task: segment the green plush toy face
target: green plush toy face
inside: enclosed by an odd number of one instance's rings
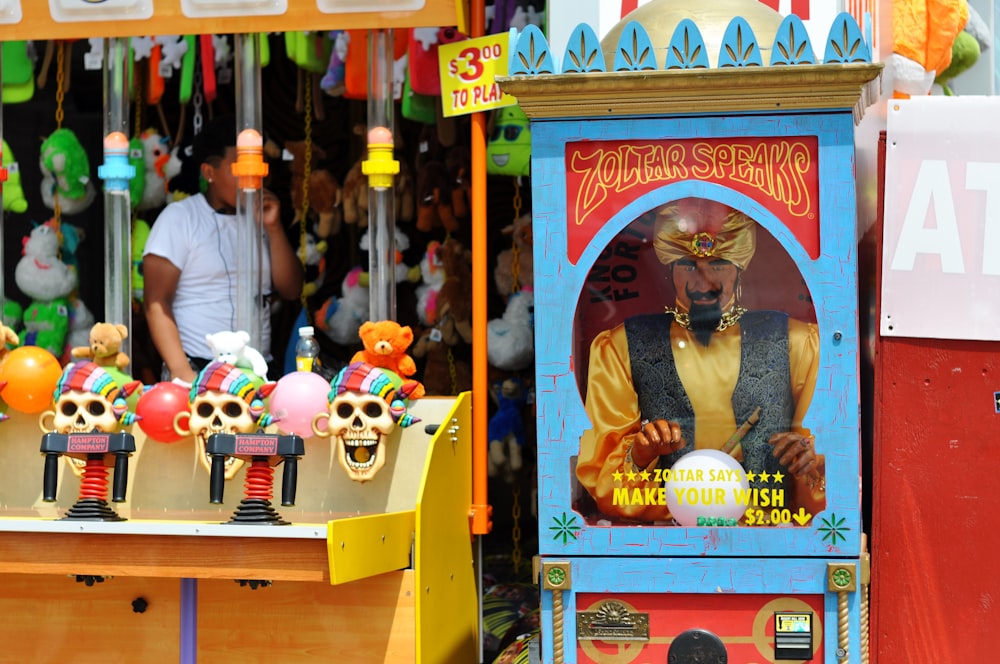
[[[528,119],[518,105],[502,107],[498,112],[487,146],[487,172],[494,175],[529,176],[531,141]]]

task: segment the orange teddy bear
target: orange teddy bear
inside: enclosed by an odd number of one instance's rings
[[[358,332],[365,349],[357,351],[351,359],[351,363],[364,362],[394,372],[402,378],[413,375],[416,371],[415,361],[406,352],[413,340],[413,332],[409,326],[402,326],[393,320],[375,322],[369,321],[361,325]],[[411,400],[421,398],[426,393],[422,385],[418,383],[416,388],[410,396]]]

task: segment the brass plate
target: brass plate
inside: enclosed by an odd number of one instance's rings
[[[607,600],[600,605],[597,611],[581,611],[577,613],[577,640],[623,641],[649,641],[649,614],[632,612],[624,603],[614,600]]]

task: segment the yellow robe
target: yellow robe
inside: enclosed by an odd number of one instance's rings
[[[664,505],[613,505],[614,488],[623,484],[613,478],[613,473],[622,472],[625,454],[640,426],[640,413],[632,379],[626,333],[623,324],[597,334],[591,345],[585,409],[594,428],[583,433],[576,477],[595,500],[601,512],[609,516],[646,521],[665,521],[670,519],[669,509]],[[678,375],[684,386],[695,413],[695,449],[720,448],[738,427],[731,403],[731,396],[736,386],[740,365],[740,325],[713,334],[710,346],[701,346],[690,331],[673,322],[669,333]],[[796,405],[791,430],[807,435],[802,423],[814,391],[819,355],[818,328],[814,325],[789,318],[789,352],[792,395]],[[628,482],[628,486],[641,488],[661,485],[652,479],[645,481]]]

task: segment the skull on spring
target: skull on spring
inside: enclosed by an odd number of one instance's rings
[[[114,412],[113,405],[107,398],[89,391],[70,390],[60,395],[56,401],[53,422],[54,431],[65,434],[72,433],[87,433],[97,431],[111,433],[117,431],[119,422]]]
[[[235,434],[253,433],[270,422],[270,416],[266,414],[262,399],[269,394],[274,384],[268,383],[256,389],[243,372],[231,365],[216,361],[209,364],[200,372],[192,387],[189,412],[181,412],[174,419],[174,429],[180,435],[194,435],[198,459],[207,472],[211,472],[211,460],[206,451],[206,444],[210,436],[220,433]],[[225,463],[225,479],[232,479],[243,465],[243,461],[235,457],[227,457]],[[187,417],[186,429],[180,422]]]
[[[242,433],[254,433],[257,429],[257,421],[250,413],[247,401],[226,392],[206,391],[195,398],[191,405],[189,424],[190,432],[194,436],[200,461],[207,471],[211,472],[211,459],[206,452],[206,443],[211,435],[219,433],[237,434]],[[226,479],[231,479],[243,465],[243,461],[233,457],[226,457],[225,472]]]
[[[395,429],[395,421],[390,410],[390,404],[378,395],[349,391],[338,396],[331,402],[328,428],[329,434],[336,437],[338,461],[353,480],[361,482],[371,480],[385,464],[385,449],[383,445],[385,438]]]

